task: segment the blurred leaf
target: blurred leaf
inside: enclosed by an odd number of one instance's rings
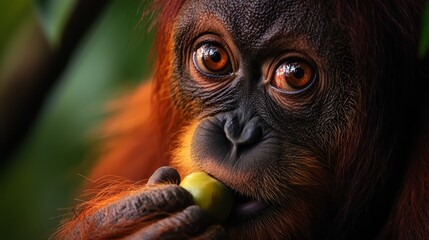
[[[429,1],[426,1],[426,3],[423,11],[422,26],[420,40],[418,54],[420,58],[422,58],[427,54],[429,47]]]
[[[13,34],[27,18],[30,11],[32,7],[32,0],[16,0],[12,1],[0,1],[0,57],[2,56],[5,48]]]
[[[93,133],[104,116],[107,101],[122,93],[127,87],[131,88],[150,75],[151,63],[146,60],[152,44],[152,36],[147,34],[147,30],[139,27],[142,8],[141,0],[113,0],[78,48],[60,80],[52,92],[27,140],[13,160],[13,164],[4,175],[0,176],[0,187],[2,191],[0,201],[0,232],[3,239],[47,239],[49,235],[57,226],[62,214],[70,212],[63,209],[76,205],[77,188],[84,179],[81,175],[87,175],[89,161],[82,163],[92,148]],[[31,44],[34,39],[27,39],[26,45]]]
[[[57,47],[60,42],[62,34],[65,29],[66,24],[71,14],[77,0],[37,0],[37,7],[40,20],[42,26],[44,30],[49,42],[53,47]]]

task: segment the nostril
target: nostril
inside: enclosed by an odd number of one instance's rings
[[[258,122],[249,122],[245,127],[242,132],[239,139],[236,140],[238,140],[237,144],[242,145],[249,145],[257,142],[261,139],[262,135],[262,131],[261,127],[256,123]]]
[[[241,122],[235,117],[226,121],[224,126],[224,130],[226,137],[230,140],[233,145],[249,145],[255,143],[261,139],[262,135],[262,129],[260,126],[258,117],[255,117],[246,122]]]

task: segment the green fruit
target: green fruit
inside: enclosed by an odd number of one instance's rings
[[[224,222],[227,218],[232,208],[234,201],[234,196],[230,189],[229,189],[223,184],[206,173],[204,172],[194,172],[185,177],[179,185],[184,188],[191,193],[193,197],[194,203],[198,205],[216,219],[220,223]]]

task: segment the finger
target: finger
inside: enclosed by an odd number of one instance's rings
[[[169,217],[156,222],[140,230],[131,236],[126,239],[133,240],[141,239],[144,240],[151,240],[156,239],[165,240],[188,239],[204,231],[211,223],[210,217],[199,207],[195,205],[190,206],[181,212],[175,214]]]
[[[192,240],[224,240],[228,239],[227,236],[225,229],[222,226],[218,225],[214,225],[212,226],[211,226],[205,231],[201,234],[196,237],[192,238]]]
[[[164,166],[157,169],[152,175],[149,179],[147,183],[149,185],[164,183],[179,184],[180,182],[180,176],[176,169],[168,166]]]
[[[227,236],[225,229],[222,226],[218,225],[215,225],[211,226],[201,234],[196,237],[190,239],[195,240],[224,240],[228,239]]]
[[[141,228],[143,226],[149,224],[154,220],[163,218],[188,206],[193,205],[192,197],[187,191],[177,185],[164,185],[151,188],[152,187],[145,188],[140,191],[116,201],[98,210],[94,213],[85,217],[85,220],[79,221],[84,225],[80,226],[76,226],[77,232],[86,232],[86,228],[90,228],[93,232],[98,233],[97,239],[109,238],[111,236],[122,234],[127,234]]]

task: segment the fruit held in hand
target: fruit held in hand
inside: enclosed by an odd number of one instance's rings
[[[204,172],[194,172],[185,177],[179,185],[184,188],[191,193],[193,197],[194,203],[200,206],[204,210],[214,217],[220,222],[224,222],[228,216],[232,208],[234,201],[234,196],[230,189],[229,189],[223,184],[206,173]]]

